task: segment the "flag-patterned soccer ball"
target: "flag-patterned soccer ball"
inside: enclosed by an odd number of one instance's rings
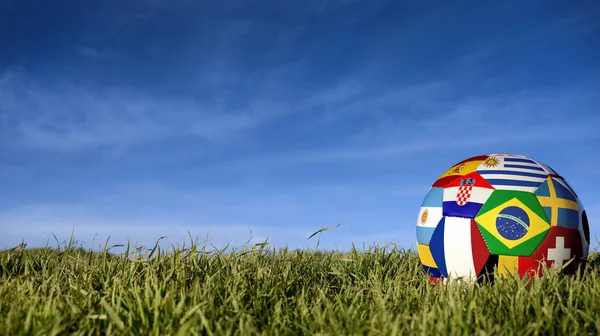
[[[490,154],[469,158],[454,165],[436,180],[423,200],[417,221],[417,244],[420,261],[433,282],[457,279],[477,280],[483,274],[492,272],[495,267],[500,275],[543,276],[543,263],[548,267],[562,267],[564,273],[573,274],[588,256],[590,237],[588,220],[583,206],[576,193],[562,176],[545,164],[525,156],[509,154]]]

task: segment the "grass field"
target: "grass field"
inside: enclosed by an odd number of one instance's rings
[[[600,259],[597,251],[591,254],[583,277],[565,277],[553,271],[527,285],[525,281],[510,278],[496,279],[494,284],[434,286],[427,279],[414,252],[390,247],[373,247],[365,251],[333,252],[276,250],[261,246],[223,253],[193,245],[187,248],[160,250],[131,249],[126,256],[112,255],[107,251],[90,253],[76,248],[17,249],[0,253],[0,335],[55,335],[60,334],[91,335],[324,335],[374,334],[387,335],[465,335],[469,334],[544,335],[600,334]]]

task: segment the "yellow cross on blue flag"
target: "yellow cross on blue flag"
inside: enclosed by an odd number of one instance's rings
[[[560,226],[578,229],[580,220],[577,198],[570,188],[560,178],[548,177],[540,186],[535,193],[547,216],[552,226]]]

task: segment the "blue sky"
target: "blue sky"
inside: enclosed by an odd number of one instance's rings
[[[600,7],[592,1],[565,2],[543,1],[461,2],[383,1],[377,0],[307,1],[62,1],[44,2],[25,0],[0,3],[0,230],[0,249],[18,245],[23,239],[31,246],[45,245],[52,233],[67,241],[72,231],[84,247],[99,247],[110,234],[113,245],[131,241],[150,246],[161,236],[169,236],[163,243],[183,243],[189,232],[218,246],[267,240],[277,247],[304,248],[317,245],[307,236],[321,228],[344,223],[321,236],[320,247],[345,249],[354,245],[392,242],[408,248],[414,245],[416,220],[422,200],[435,179],[454,163],[478,154],[504,152],[526,155],[552,166],[574,186],[589,214],[592,236],[600,234],[600,112]]]

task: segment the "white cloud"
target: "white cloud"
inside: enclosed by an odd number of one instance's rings
[[[261,156],[220,164],[220,168],[246,169],[284,166],[302,163],[316,163],[354,161],[382,158],[398,158],[467,148],[481,153],[502,151],[491,148],[519,148],[525,145],[546,147],[579,142],[598,138],[597,128],[600,118],[594,111],[600,103],[600,97],[595,92],[598,84],[594,82],[568,88],[542,91],[524,91],[510,94],[468,97],[450,102],[439,97],[450,85],[445,83],[436,83],[386,92],[346,104],[336,105],[326,117],[320,116],[315,120],[316,125],[334,125],[346,118],[360,114],[371,115],[382,114],[378,122],[362,125],[363,130],[348,137],[347,144],[331,148],[322,148],[299,152],[289,152]],[[382,109],[395,107],[398,119],[387,118]],[[420,110],[424,114],[419,116],[406,116],[402,111],[411,109]],[[359,94],[354,92],[346,97]]]
[[[533,41],[539,42],[556,43],[557,36],[567,39],[571,38],[575,38],[581,35],[590,33],[594,30],[595,15],[591,13],[585,13],[577,15],[563,18],[553,21],[549,24],[529,31],[524,31],[521,35],[502,38],[489,38],[487,42],[480,46],[478,51],[474,52],[463,59],[462,62],[467,65],[481,64],[486,59],[504,51],[513,50],[517,49]],[[514,8],[510,7],[509,10],[514,12]]]
[[[158,141],[174,137],[196,137],[215,143],[251,141],[249,132],[275,119],[292,114],[302,114],[316,127],[334,127],[338,123],[357,116],[369,116],[371,121],[362,125],[362,130],[348,137],[347,144],[355,148],[296,155],[294,160],[311,160],[388,155],[432,149],[439,146],[458,147],[469,145],[469,139],[487,139],[488,143],[498,143],[542,139],[547,131],[560,128],[562,133],[580,137],[594,133],[590,125],[597,121],[591,112],[599,102],[596,93],[597,82],[582,83],[574,87],[540,91],[531,90],[507,94],[491,94],[487,96],[469,96],[463,86],[468,76],[388,88],[380,91],[355,77],[348,77],[329,87],[288,97],[293,87],[281,85],[286,76],[297,71],[302,62],[295,62],[243,77],[227,72],[217,79],[212,71],[202,78],[220,88],[243,80],[246,86],[251,80],[256,93],[245,101],[232,102],[227,93],[216,90],[213,102],[200,101],[187,97],[161,97],[130,89],[119,88],[93,89],[60,82],[51,87],[16,73],[5,73],[0,78],[0,122],[4,136],[24,146],[57,150],[71,150],[102,146],[118,146]]]
[[[220,188],[196,190],[175,188],[156,183],[138,184],[133,183],[106,189],[98,195],[67,203],[32,203],[0,212],[0,229],[4,234],[0,239],[0,249],[17,245],[23,238],[32,246],[44,245],[49,237],[53,242],[52,232],[62,240],[68,240],[73,229],[75,238],[89,244],[95,235],[101,244],[110,234],[112,243],[122,243],[128,237],[145,245],[153,244],[155,240],[162,236],[170,237],[164,243],[180,243],[187,239],[188,229],[194,238],[204,239],[208,232],[213,243],[218,246],[224,246],[229,243],[239,246],[252,237],[254,242],[267,240],[279,247],[314,247],[315,240],[307,240],[309,235],[321,228],[344,222],[344,226],[323,236],[321,247],[346,246],[352,238],[348,235],[366,230],[371,233],[388,231],[381,216],[398,216],[399,207],[386,205],[381,202],[393,198],[402,203],[416,195],[422,197],[425,191],[415,186],[391,187],[385,184],[310,184],[286,189],[282,188],[265,193],[263,188]],[[385,241],[399,239],[390,235]],[[377,205],[377,212],[371,209]]]
[[[220,140],[228,135],[252,126],[253,120],[251,116],[241,113],[230,114],[222,113],[218,106],[208,106],[189,100],[163,99],[141,94],[125,89],[94,90],[70,85],[61,85],[50,88],[25,80],[9,80],[2,83],[3,99],[0,103],[0,110],[14,127],[4,130],[23,145],[30,147],[63,150],[67,150],[109,145],[128,144],[158,140],[173,136],[198,136],[214,141]]]
[[[88,57],[99,60],[113,60],[122,57],[118,53],[110,50],[104,50],[85,46],[82,46],[75,49],[79,54],[83,56]]]
[[[340,102],[357,93],[358,89],[351,85],[341,84],[292,99],[282,100],[266,94],[242,103],[243,107],[232,107],[217,96],[216,103],[207,103],[184,97],[157,97],[130,89],[119,88],[95,89],[80,87],[64,82],[48,87],[24,77],[9,73],[2,76],[0,82],[0,110],[4,135],[25,146],[56,150],[70,150],[101,146],[126,145],[161,140],[173,137],[196,137],[219,143],[237,141],[244,138],[244,133],[274,118]]]
[[[230,246],[241,246],[249,240],[251,244],[267,240],[273,242],[283,243],[287,240],[300,239],[307,235],[303,230],[281,227],[266,227],[237,222],[216,222],[198,223],[183,219],[155,219],[151,216],[139,214],[135,218],[106,216],[95,207],[58,204],[46,204],[19,208],[2,214],[0,221],[3,235],[0,239],[0,249],[16,246],[23,240],[31,247],[45,245],[49,240],[50,246],[55,246],[55,235],[60,242],[68,241],[71,235],[85,247],[98,248],[109,236],[111,244],[125,244],[128,238],[134,243],[151,247],[159,237],[167,237],[160,246],[189,243],[189,235],[200,241],[207,241],[220,248],[230,244]]]

